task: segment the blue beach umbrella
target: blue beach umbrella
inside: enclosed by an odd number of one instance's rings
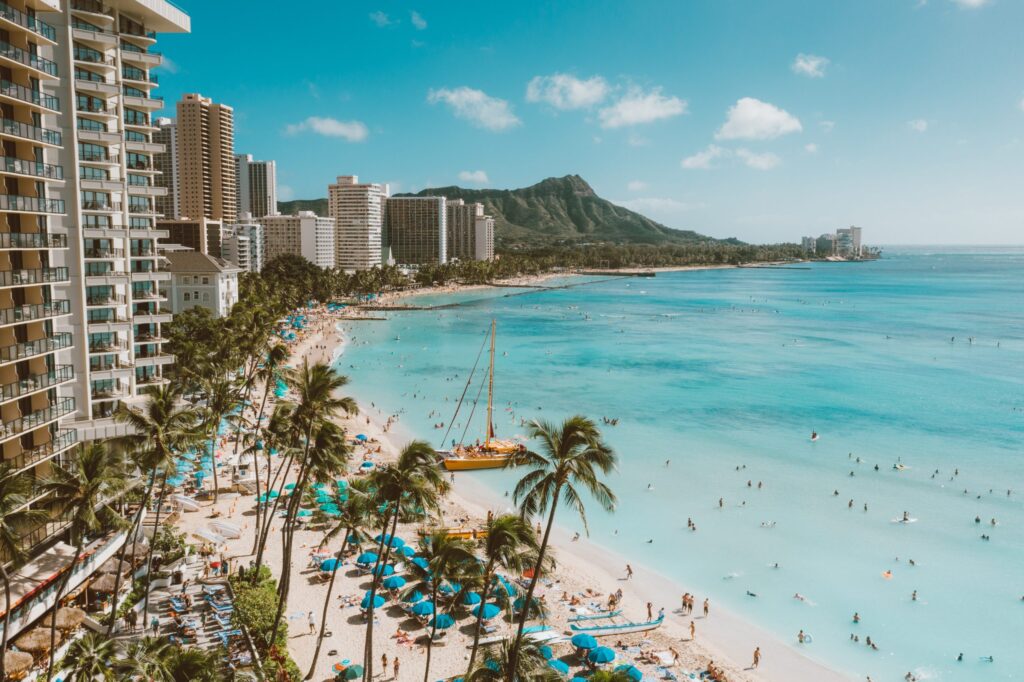
[[[411,559],[411,563],[417,566],[422,569],[426,570],[429,564],[425,558],[416,556]]]
[[[399,589],[405,586],[407,580],[403,577],[398,575],[393,575],[384,579],[382,583],[385,588],[390,590]]]
[[[463,604],[470,606],[473,606],[480,603],[482,600],[479,594],[475,592],[467,592],[463,598]]]
[[[482,617],[483,620],[489,620],[497,616],[501,612],[501,608],[497,604],[491,603],[483,603],[474,607],[471,611],[474,616]],[[479,615],[482,608],[482,616]]]
[[[374,467],[374,463],[370,461],[365,461],[361,463],[360,468],[366,470],[370,469]]]
[[[405,542],[400,538],[396,536],[392,536],[389,534],[379,534],[373,539],[378,542],[383,540],[385,544],[393,548],[404,546]]]
[[[340,511],[336,504],[332,503],[325,503],[319,505],[320,511],[327,512],[336,512]]]
[[[304,509],[298,511],[297,516],[300,518],[307,518],[311,516],[312,516],[313,511]]]
[[[285,490],[292,490],[296,487],[296,483],[287,483],[284,487]]]
[[[614,671],[619,671],[623,672],[634,682],[641,682],[643,675],[642,671],[630,664],[625,664],[616,667]]]
[[[356,563],[361,564],[368,564],[376,562],[379,556],[374,552],[364,552],[357,557]]]
[[[538,651],[542,657],[546,660],[551,660],[553,657],[553,652],[550,646],[544,645],[538,647]]]
[[[367,436],[364,434],[359,434],[355,436],[355,439],[359,441],[364,441],[368,440]]]
[[[461,588],[461,584],[453,582],[451,583],[445,583],[440,586],[439,591],[444,594],[454,594],[458,592]]]
[[[410,593],[403,597],[403,601],[410,604],[415,604],[421,602],[425,599],[425,595],[418,590],[414,590],[414,591]]]
[[[336,570],[340,564],[337,558],[332,557],[325,560],[319,565],[319,570],[323,572],[330,572]]]
[[[385,576],[385,577],[393,575],[395,571],[392,564],[378,565],[373,572],[375,576]]]
[[[558,660],[551,660],[547,662],[548,666],[555,670],[563,675],[568,675],[569,671],[569,666],[562,661]]]
[[[385,601],[384,597],[378,594],[374,596],[373,601],[373,605],[375,609],[383,606],[386,600]],[[362,600],[361,604],[361,608],[368,609],[370,604],[370,596],[369,591]]]
[[[196,472],[195,471],[194,476],[196,479],[200,480],[204,479],[208,475],[205,471],[201,470]]]
[[[398,549],[397,551],[402,557],[409,558],[414,556],[416,552],[414,548],[408,545],[404,545]]]
[[[447,629],[455,625],[455,619],[450,614],[444,613],[438,614],[428,623],[429,627],[441,630]]]
[[[596,638],[589,634],[585,633],[580,633],[573,636],[570,642],[577,648],[585,650],[590,650],[597,647],[597,642]]]
[[[595,664],[606,664],[615,660],[616,656],[615,651],[608,647],[601,646],[594,649],[588,654],[588,661]]]
[[[434,604],[429,601],[425,600],[417,603],[412,607],[411,611],[414,615],[421,616],[431,615],[434,611]]]
[[[348,482],[343,479],[339,479],[335,481],[336,487],[340,490],[346,490],[349,486]]]

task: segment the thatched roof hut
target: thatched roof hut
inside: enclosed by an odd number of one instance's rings
[[[31,654],[21,651],[13,651],[7,650],[4,655],[4,664],[7,675],[16,675],[28,671],[31,667],[34,660]]]
[[[112,594],[115,588],[116,576],[109,573],[104,573],[90,583],[89,589],[96,592]]]
[[[86,617],[86,613],[81,609],[73,607],[62,607],[57,611],[56,618],[57,630],[66,631],[72,630],[82,624]],[[47,616],[42,622],[45,627],[49,628],[51,621],[51,616]]]
[[[49,629],[44,627],[36,627],[31,630],[21,635],[14,640],[15,646],[22,651],[40,653],[48,651],[50,647],[50,639],[51,633]],[[60,644],[62,638],[60,633],[56,632],[55,646]]]

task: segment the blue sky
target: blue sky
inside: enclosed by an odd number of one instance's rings
[[[319,198],[336,175],[357,174],[364,180],[393,183],[393,191],[411,191],[434,185],[519,188],[549,177],[578,172],[603,196],[675,227],[758,242],[790,240],[852,224],[863,226],[868,243],[1024,243],[1024,2],[1017,0],[715,0],[515,2],[371,2],[316,0],[294,6],[260,0],[176,0],[192,17],[192,34],[162,36],[159,48],[169,60],[161,72],[162,94],[172,103],[184,92],[199,92],[236,108],[236,151],[276,160],[284,198]]]

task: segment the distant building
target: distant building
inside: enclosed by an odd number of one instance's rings
[[[387,199],[385,207],[385,221],[387,245],[395,262],[400,265],[413,265],[442,264],[447,262],[447,209],[445,197],[392,197]]]
[[[494,256],[494,246],[493,242],[494,218],[484,214],[484,205],[479,203],[466,204],[462,199],[447,199],[447,256],[449,260],[491,260]]]
[[[802,238],[801,243],[802,249],[806,254],[810,255],[814,255],[816,251],[816,238],[809,236]]]
[[[851,226],[852,227],[838,229],[836,235],[837,241],[836,254],[846,258],[860,258],[862,255],[862,245],[861,240],[862,228]]]
[[[195,251],[171,250],[164,253],[170,264],[171,280],[168,295],[174,314],[180,313],[188,309],[201,306],[210,310],[214,317],[222,317],[230,313],[231,309],[239,299],[238,276],[243,270],[228,261]]]
[[[260,218],[258,222],[263,228],[264,252],[264,264],[280,256],[290,254],[300,256],[321,268],[336,268],[336,238],[335,219],[327,217],[320,217],[310,211],[302,211],[293,216],[268,216]]]
[[[240,268],[244,271],[256,273],[262,270],[264,262],[264,247],[263,228],[260,224],[253,222],[249,214],[241,214],[238,224],[225,226],[222,236],[222,257]]]
[[[278,214],[277,204],[276,161],[254,161],[252,154],[239,154],[234,157],[237,187],[237,215],[247,213],[259,217]]]
[[[167,218],[177,218],[180,214],[179,196],[177,182],[178,168],[177,145],[177,125],[173,118],[162,117],[156,120],[157,128],[152,134],[153,143],[163,145],[164,151],[153,153],[153,162],[155,170],[160,172],[155,174],[153,184],[158,187],[166,188],[166,194],[156,197],[156,212]]]
[[[337,267],[349,272],[381,266],[382,260],[382,248],[385,202],[389,192],[388,184],[358,183],[358,176],[337,176],[337,182],[328,186],[328,204],[329,216],[335,220],[336,232],[335,258]]]
[[[157,219],[157,230],[163,230],[168,233],[167,237],[161,237],[158,244],[176,244],[198,252],[216,257],[222,257],[222,239],[223,225],[221,221],[204,218],[195,219],[185,218],[180,218],[171,220]]]
[[[829,257],[834,255],[836,250],[836,235],[832,233],[827,233],[822,235],[816,240],[815,253],[818,257]]]
[[[179,216],[204,217],[231,223],[236,222],[238,203],[234,152],[233,109],[191,92],[184,95],[177,105],[177,145],[176,149],[178,169],[176,183],[179,196]]]

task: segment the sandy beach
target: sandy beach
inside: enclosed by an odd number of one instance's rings
[[[707,618],[701,608],[706,595],[697,594],[693,616],[681,613],[680,598],[686,587],[634,563],[632,579],[626,580],[624,559],[585,539],[575,541],[557,528],[551,543],[558,566],[551,579],[537,586],[549,609],[549,624],[556,630],[565,632],[574,608],[564,598],[576,595],[585,607],[594,610],[605,605],[610,594],[621,588],[623,616],[635,621],[646,620],[648,602],[655,614],[664,607],[666,618],[661,628],[647,633],[620,636],[627,649],[618,649],[615,664],[632,663],[643,671],[646,679],[663,678],[665,668],[679,678],[707,669],[709,662],[725,671],[727,680],[843,680],[851,678],[828,669],[779,639],[710,603]],[[291,653],[304,673],[310,667],[316,638],[328,583],[311,564],[310,555],[324,537],[322,528],[297,530],[292,583],[286,613],[289,619]],[[350,555],[337,577],[325,637],[314,680],[332,679],[331,666],[343,660],[361,663],[365,623],[357,607],[370,581],[356,571]],[[391,460],[414,434],[407,433],[396,416],[401,406],[364,404],[355,395],[362,413],[340,420],[350,435],[365,434],[367,442],[355,445],[349,471],[357,477],[362,461],[381,463]],[[393,678],[393,660],[399,659],[401,679],[422,679],[426,648],[419,643],[401,643],[394,637],[400,629],[419,639],[424,629],[391,600],[376,613],[374,649],[378,674],[382,655],[390,661],[384,679]],[[220,552],[238,567],[251,561],[255,515],[254,496],[223,492],[215,511],[209,502],[196,512],[182,514],[178,526],[187,533],[205,527],[214,511],[243,527],[242,538],[228,541]],[[480,527],[488,512],[505,513],[511,503],[478,484],[471,474],[458,474],[444,506],[444,525]],[[321,310],[308,315],[307,329],[293,345],[292,363],[330,361],[345,345],[336,316]],[[464,612],[445,647],[434,647],[430,676],[437,681],[466,673],[474,619]],[[267,547],[267,563],[277,574],[281,560],[279,535],[273,535]],[[580,667],[569,643],[555,645],[553,654],[576,670]],[[418,527],[399,527],[398,536],[415,545]],[[753,651],[759,646],[762,660],[756,670],[751,667]],[[647,662],[659,654],[674,664]],[[221,443],[222,452],[230,452],[232,442],[228,439]],[[610,637],[600,643],[611,647],[618,639]],[[499,634],[510,630],[507,620],[500,625]],[[403,297],[394,295],[386,300],[397,303]],[[316,625],[310,626],[310,611]]]

